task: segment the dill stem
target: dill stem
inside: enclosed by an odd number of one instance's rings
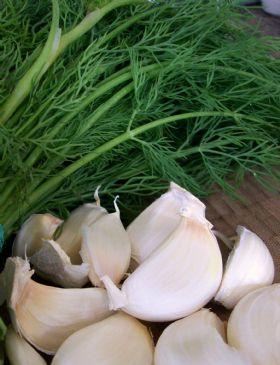
[[[49,35],[46,43],[40,55],[29,70],[25,74],[18,82],[16,86],[11,94],[4,104],[0,108],[0,124],[4,124],[14,113],[18,107],[29,94],[34,84],[37,80],[45,65],[51,55],[55,50],[56,44],[58,40],[59,32],[59,6],[57,0],[52,0],[53,8],[53,13],[51,26]]]
[[[4,124],[13,114],[17,108],[30,93],[34,84],[39,81],[39,80],[47,70],[69,45],[75,41],[88,31],[110,12],[115,9],[122,6],[148,2],[145,0],[113,0],[101,8],[98,8],[94,11],[90,13],[74,28],[60,37],[59,20],[59,6],[57,0],[52,0],[53,6],[53,15],[51,27],[47,42],[40,55],[33,65],[19,81],[14,90],[0,109],[0,124]]]
[[[57,188],[67,177],[105,153],[119,145],[134,139],[137,136],[160,126],[179,121],[187,121],[194,118],[207,117],[227,117],[235,119],[244,118],[251,120],[253,119],[249,116],[233,112],[219,112],[211,111],[207,112],[195,112],[179,114],[156,120],[145,124],[132,130],[128,130],[116,137],[96,148],[94,150],[83,156],[62,170],[58,175],[54,176],[33,191],[25,202],[24,201],[21,207],[21,215],[25,215],[29,210],[41,201],[43,201],[45,197]],[[6,210],[2,217],[3,226],[8,235],[11,233],[13,226],[17,220],[17,216],[11,213]]]

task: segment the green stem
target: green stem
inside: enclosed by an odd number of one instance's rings
[[[113,10],[123,6],[129,5],[133,5],[139,3],[144,3],[148,1],[142,0],[113,0],[101,8],[97,8],[97,9],[87,15],[75,28],[71,30],[67,33],[62,36],[57,52],[54,56],[53,62],[71,43],[74,42],[84,34],[87,32],[102,19],[106,15]]]
[[[44,183],[31,193],[27,201],[24,202],[21,208],[21,214],[25,214],[37,204],[44,199],[60,186],[61,183],[68,177],[84,166],[93,161],[100,156],[117,146],[135,138],[137,136],[157,127],[171,123],[202,117],[219,117],[242,118],[251,119],[250,117],[232,112],[215,112],[195,112],[176,115],[150,122],[134,129],[126,131],[120,135],[96,148],[91,152],[82,157],[65,168],[58,175],[54,176]],[[6,231],[10,233],[17,220],[16,216],[12,214],[8,214],[8,218],[3,220],[3,224]]]
[[[19,81],[11,94],[4,104],[0,107],[0,124],[4,124],[14,113],[19,106],[23,101],[29,94],[32,89],[33,85],[37,82],[39,77],[46,65],[48,60],[52,54],[56,52],[59,44],[60,33],[59,26],[59,5],[57,0],[52,0],[53,7],[52,10],[52,21],[49,35],[46,43],[40,55],[33,65]]]
[[[46,44],[40,56],[37,60],[18,83],[10,96],[0,109],[0,124],[4,124],[15,111],[22,102],[29,94],[34,84],[39,81],[39,80],[47,70],[66,48],[87,32],[105,16],[110,12],[115,9],[122,6],[148,2],[145,0],[114,0],[110,2],[103,7],[88,14],[76,27],[60,37],[60,31],[58,27],[59,23],[59,9],[57,0],[53,0],[53,18],[50,33]]]

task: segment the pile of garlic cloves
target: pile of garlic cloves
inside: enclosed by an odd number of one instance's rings
[[[36,364],[47,364],[39,352],[52,355],[51,365],[77,364],[82,365],[98,364],[103,365],[177,365],[190,364],[199,365],[230,364],[241,365],[280,364],[280,284],[272,284],[274,277],[274,263],[265,243],[254,233],[243,227],[237,226],[237,238],[233,241],[214,231],[212,224],[205,218],[205,205],[193,195],[172,181],[169,190],[150,205],[125,229],[121,221],[119,209],[115,198],[113,214],[101,206],[97,190],[95,195],[96,203],[85,204],[74,210],[65,222],[49,214],[33,214],[22,226],[16,237],[13,248],[13,256],[8,258],[4,269],[0,276],[0,304],[6,303],[11,321],[6,337],[6,353],[11,365]],[[203,307],[216,301],[231,311],[228,323],[222,322],[215,313]],[[156,343],[146,322],[173,322],[167,326]],[[231,252],[223,268],[220,246],[224,240],[231,248]],[[45,284],[35,280],[40,276]]]

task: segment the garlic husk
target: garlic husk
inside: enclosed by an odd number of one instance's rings
[[[30,261],[34,268],[36,273],[43,278],[63,287],[68,288],[79,288],[84,286],[88,281],[89,266],[86,262],[79,265],[72,265],[69,257],[54,240],[44,240],[42,248],[31,257]]]
[[[188,207],[188,208],[199,211],[199,214],[204,215],[205,205],[189,192],[173,182],[171,182],[170,185],[169,190],[149,206],[128,226],[127,231],[130,237],[132,246],[132,258],[139,264],[143,262],[176,228],[180,221],[180,210]]]
[[[61,346],[55,356],[51,364],[54,365],[89,365],[93,364],[104,365],[153,365],[154,345],[150,334],[146,327],[134,318],[124,313],[119,312],[104,320],[80,330],[69,337]]]
[[[31,270],[28,262],[18,257],[13,257],[7,259],[4,271],[1,274],[1,284],[4,289],[2,292],[2,300],[6,300],[12,323],[15,330],[19,333],[39,350],[49,354],[55,353],[64,340],[77,330],[108,317],[111,313],[108,306],[108,299],[106,291],[101,288],[69,289],[65,289],[48,286],[40,284],[32,280],[31,277],[34,271]]]
[[[222,321],[213,313],[206,309],[202,309],[194,314],[170,324],[163,332],[158,341],[155,350],[155,365],[220,365],[253,365],[247,356],[226,344],[225,327]]]
[[[107,274],[115,284],[119,283],[128,269],[131,255],[131,245],[129,237],[120,219],[119,211],[117,208],[116,212],[110,214],[104,215],[90,227],[86,226],[83,227],[83,239],[80,254],[84,262],[89,264],[89,278],[94,286],[103,286],[103,285],[99,278]]]
[[[82,238],[82,229],[83,225],[91,226],[96,221],[103,216],[107,214],[106,209],[100,206],[100,202],[96,191],[97,200],[96,203],[88,203],[83,205],[72,211],[70,215],[63,225],[61,234],[56,240],[63,250],[69,257],[72,264],[80,264],[82,261],[79,252],[81,248]]]
[[[250,356],[254,365],[280,365],[280,334],[279,330],[280,320],[280,284],[275,284],[266,287],[258,289],[248,294],[239,301],[233,310],[229,319],[227,331],[228,343],[238,349]]]
[[[11,326],[9,326],[6,333],[5,342],[5,346],[6,354],[9,360],[10,365],[47,365],[47,363],[39,353],[26,341],[18,334],[14,330]]]
[[[210,225],[203,215],[199,216],[191,210],[185,210],[177,227],[164,243],[157,248],[124,282],[121,291],[114,285],[108,276],[104,276],[102,280],[108,292],[111,309],[120,309],[140,319],[152,321],[168,321],[184,317],[203,307],[215,294],[220,284],[222,275],[222,258],[216,238],[211,232]]]
[[[230,309],[234,307],[241,298],[250,292],[260,287],[262,287],[272,284],[274,277],[274,265],[272,257],[265,243],[254,233],[242,226],[238,226],[236,231],[238,235],[237,240],[227,262],[224,273],[221,285],[215,297],[215,300],[223,304],[226,308]]]
[[[42,239],[52,239],[53,236],[57,228],[61,225],[63,221],[52,215],[47,213],[48,214],[34,214],[29,217],[22,225],[17,235],[13,244],[12,256],[18,256],[23,258],[31,256],[42,247]]]

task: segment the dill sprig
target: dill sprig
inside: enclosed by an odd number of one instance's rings
[[[280,61],[272,56],[272,52],[279,50],[279,41],[261,36],[246,23],[248,15],[236,5],[213,1],[177,1],[153,4],[123,1],[123,6],[112,9],[91,28],[81,32],[78,42],[72,42],[51,60],[38,79],[33,80],[25,97],[0,127],[0,183],[1,187],[0,206],[1,221],[8,235],[32,212],[51,211],[60,214],[80,203],[91,199],[96,186],[102,185],[102,190],[109,200],[117,193],[124,197],[120,201],[128,216],[136,214],[151,195],[155,195],[167,187],[169,181],[173,180],[202,197],[212,192],[214,182],[233,196],[237,190],[228,181],[228,176],[234,175],[239,183],[246,172],[252,173],[259,182],[270,188],[269,180],[279,182],[279,172],[275,167],[279,160]],[[5,80],[0,86],[1,99],[4,106],[12,91],[40,56],[49,36],[52,9],[43,2],[38,4],[37,13],[44,9],[47,21],[38,28],[27,24],[24,34],[4,35],[6,51],[2,55],[4,80],[13,69],[10,86]],[[59,1],[61,38],[83,22],[82,14],[93,10],[84,3],[75,16],[78,1]],[[9,14],[13,24],[22,24],[28,17],[22,19],[7,0],[6,5],[0,9],[3,14]],[[100,2],[100,6],[108,7],[112,2]],[[6,15],[5,26],[12,22]]]

